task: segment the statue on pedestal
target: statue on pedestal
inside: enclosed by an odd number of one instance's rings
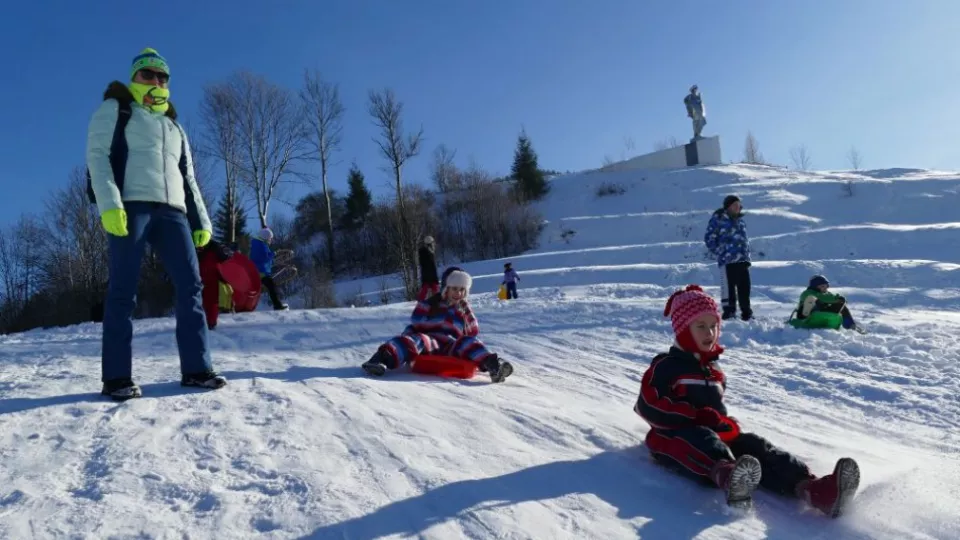
[[[693,85],[690,89],[690,93],[684,98],[684,103],[686,107],[688,117],[692,119],[694,135],[691,142],[701,139],[701,131],[707,122],[705,116],[705,107],[697,85]]]

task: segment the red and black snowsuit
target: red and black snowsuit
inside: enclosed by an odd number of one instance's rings
[[[652,426],[646,437],[646,445],[656,459],[690,476],[709,481],[711,472],[718,461],[725,460],[733,461],[741,455],[748,454],[756,458],[762,466],[761,486],[775,492],[792,495],[801,481],[814,478],[807,466],[795,457],[756,434],[742,433],[730,443],[723,442],[716,432],[724,427],[713,422],[719,416],[708,409],[715,411],[722,417],[727,417],[727,410],[723,402],[723,396],[726,389],[726,378],[715,358],[703,362],[696,356],[674,345],[668,352],[656,356],[642,378],[640,395],[633,410]]]

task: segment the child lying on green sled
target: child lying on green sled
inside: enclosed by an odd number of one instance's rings
[[[828,292],[830,283],[823,275],[816,275],[811,278],[807,289],[801,294],[797,308],[794,313],[797,316],[790,319],[789,323],[796,328],[828,328],[837,329],[841,327],[862,333],[866,331],[856,323],[847,307],[845,298],[841,295]]]

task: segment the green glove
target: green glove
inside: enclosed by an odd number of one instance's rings
[[[212,235],[210,231],[202,230],[198,230],[193,232],[193,239],[194,245],[198,248],[202,247],[209,243]]]
[[[122,208],[117,208],[108,210],[102,213],[101,218],[104,229],[107,233],[115,236],[124,237],[128,235],[127,220],[126,211]]]

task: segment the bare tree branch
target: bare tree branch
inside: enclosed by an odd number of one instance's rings
[[[811,157],[808,149],[804,143],[790,149],[790,157],[795,169],[802,171],[806,171],[810,169],[811,163]]]
[[[444,193],[451,189],[455,188],[456,179],[458,172],[454,161],[456,154],[456,150],[453,150],[443,144],[439,144],[435,149],[433,155],[434,160],[431,172],[431,177],[440,193]]]
[[[237,184],[246,188],[252,194],[261,226],[267,227],[269,206],[282,183],[297,182],[301,177],[293,167],[299,162],[308,159],[310,155],[303,109],[290,91],[249,72],[237,72],[226,81],[209,87],[206,92],[216,95],[212,105],[225,109],[223,124],[233,127],[232,134],[226,135],[221,143],[227,145],[231,152],[221,152],[219,157],[236,168]]]
[[[408,292],[412,291],[418,276],[418,270],[414,254],[416,250],[416,241],[412,237],[405,209],[402,180],[402,168],[409,159],[419,154],[424,131],[422,125],[418,132],[404,135],[402,121],[403,104],[397,100],[392,89],[386,88],[380,91],[369,91],[369,112],[375,125],[380,129],[380,139],[373,139],[388,162],[394,176],[399,218],[399,243],[397,247],[399,252],[403,279]]]
[[[859,171],[861,167],[862,163],[862,157],[859,151],[855,146],[851,146],[847,154],[847,158],[849,163],[851,167],[854,171]]]
[[[326,202],[328,233],[327,245],[331,269],[335,268],[334,224],[330,192],[328,186],[328,173],[332,152],[340,148],[343,126],[342,120],[345,110],[340,99],[338,86],[323,80],[319,73],[304,72],[304,86],[300,94],[306,110],[307,122],[311,129],[310,141],[320,160],[323,195]]]
[[[745,140],[745,141],[743,162],[751,164],[765,164],[763,156],[759,149],[759,145],[756,139],[749,130]]]

